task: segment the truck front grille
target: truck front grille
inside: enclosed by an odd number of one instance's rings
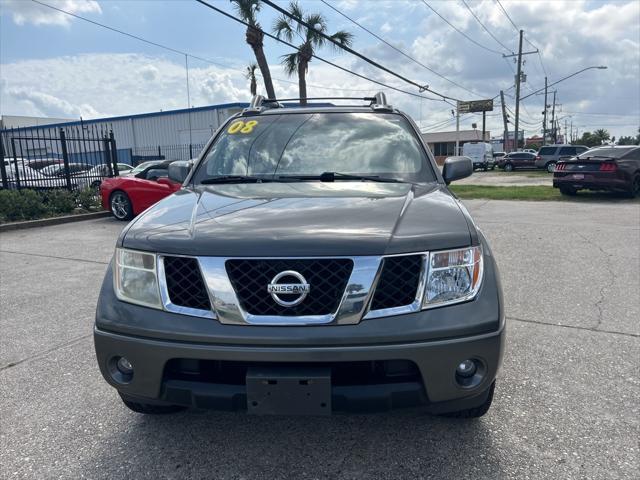
[[[199,268],[197,259],[186,257],[165,256],[163,259],[168,294],[171,301],[174,305],[196,309],[207,310],[211,310],[211,307],[208,294]]]
[[[228,276],[243,309],[251,315],[291,316],[324,315],[330,314],[336,311],[340,303],[353,267],[353,261],[349,259],[237,259],[227,260],[225,264]],[[268,291],[267,286],[277,274],[288,270],[292,270],[300,273],[311,286],[308,295],[301,304],[291,307],[284,307],[275,302]]]
[[[406,255],[402,256],[387,257],[383,261],[383,265],[381,275],[376,288],[372,301],[371,310],[375,310],[398,307],[408,305],[414,302],[416,296],[422,270],[422,265],[423,257],[420,255]]]

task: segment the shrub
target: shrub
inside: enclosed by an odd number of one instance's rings
[[[75,199],[77,206],[85,210],[90,210],[101,207],[101,201],[100,197],[98,193],[95,189],[91,188],[87,188],[82,190],[75,192]]]
[[[34,219],[49,215],[49,207],[43,200],[42,195],[35,191],[26,189],[21,191],[11,190],[0,190],[0,219],[3,221],[14,221]]]
[[[54,189],[41,193],[42,200],[48,207],[49,211],[53,214],[71,213],[76,206],[74,195],[70,191],[59,189]]]

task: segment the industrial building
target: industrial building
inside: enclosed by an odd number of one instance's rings
[[[32,158],[56,155],[58,148],[50,142],[41,141],[33,142],[16,140],[40,136],[54,138],[58,135],[55,131],[63,127],[68,131],[113,132],[119,161],[136,164],[145,159],[160,158],[188,159],[196,156],[213,133],[227,118],[245,108],[248,104],[238,102],[202,107],[87,120],[62,121],[57,123],[40,119],[30,125],[17,128],[6,128],[1,130],[5,156],[11,156],[12,137],[21,147],[18,156]],[[3,126],[7,127],[11,126],[10,121],[19,117],[3,118]]]

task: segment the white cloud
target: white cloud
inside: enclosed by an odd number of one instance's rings
[[[386,22],[382,24],[380,28],[380,31],[384,33],[389,33],[393,31],[393,27],[388,23],[390,22]]]
[[[0,7],[7,10],[11,13],[13,21],[18,25],[24,25],[30,23],[36,25],[53,25],[67,27],[71,24],[73,17],[47,7],[28,0],[0,0]],[[96,0],[47,0],[46,3],[58,8],[75,14],[92,13],[102,13],[101,7]]]

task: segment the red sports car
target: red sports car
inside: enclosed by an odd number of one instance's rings
[[[129,220],[160,200],[180,189],[181,184],[168,179],[168,168],[171,161],[149,161],[139,165],[125,176],[106,178],[100,183],[100,192],[104,209],[110,210],[115,218],[119,220]]]

